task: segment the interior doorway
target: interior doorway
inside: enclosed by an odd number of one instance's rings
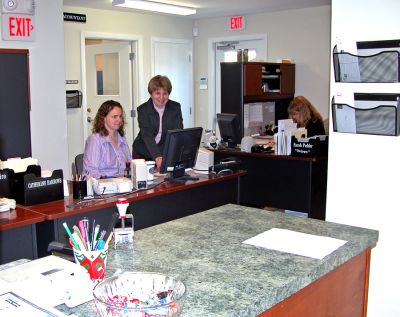
[[[128,144],[132,144],[134,132],[134,123],[131,114],[133,102],[132,103],[133,90],[132,75],[135,64],[133,59],[136,54],[136,47],[135,42],[97,39],[87,39],[85,43],[86,75],[86,101],[86,137],[92,133],[93,121],[98,109],[103,102],[111,99],[120,102],[123,107],[126,116],[125,133]]]
[[[143,44],[140,36],[109,33],[87,32],[82,32],[81,37],[81,86],[83,98],[80,110],[81,116],[81,124],[79,129],[79,133],[75,133],[79,138],[69,138],[73,144],[74,153],[68,153],[72,161],[76,154],[83,153],[85,141],[90,133],[91,120],[96,115],[97,107],[101,105],[102,100],[96,98],[101,96],[107,99],[113,99],[120,101],[124,108],[128,123],[129,135],[128,144],[131,146],[133,139],[138,133],[137,120],[135,114],[135,110],[141,99],[143,94],[143,76],[138,74],[143,74],[143,60],[139,57],[143,55]],[[96,53],[93,52],[90,63],[92,65],[90,77],[87,71],[87,64],[86,49],[93,45],[103,46],[105,56],[97,58],[105,58],[109,75],[100,72],[100,69],[96,69]],[[116,72],[119,76],[119,80],[114,80],[115,85],[112,89],[104,88],[104,82],[110,82]],[[127,66],[122,71],[121,69],[115,70],[117,64],[116,60],[121,61]],[[68,130],[73,133],[77,127],[68,126]],[[98,80],[98,76],[102,76],[102,80]],[[121,79],[121,74],[125,78]],[[114,49],[110,48],[114,45]]]
[[[208,127],[217,132],[217,136],[219,137],[219,130],[216,121],[216,113],[221,112],[221,79],[220,62],[237,62],[237,49],[248,49],[249,61],[267,61],[267,35],[250,35],[252,36],[235,37],[212,39],[209,44],[210,75],[209,85],[210,89],[209,98],[209,109]]]
[[[189,128],[194,126],[194,110],[193,75],[193,63],[192,58],[193,44],[192,40],[188,40],[161,38],[152,38],[152,75],[164,75],[168,77],[172,84],[172,91],[170,97],[171,99],[180,103],[183,119],[184,128]]]

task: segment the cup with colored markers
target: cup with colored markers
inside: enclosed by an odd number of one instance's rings
[[[84,251],[73,248],[74,256],[76,263],[84,267],[88,272],[92,281],[99,281],[103,279],[105,275],[106,269],[106,265],[108,253],[108,246],[105,246],[105,248],[101,250],[91,251]]]
[[[95,226],[93,222],[93,233],[91,239],[88,228],[88,218],[78,221],[78,226],[73,226],[73,232],[71,232],[66,222],[62,223],[69,237],[69,240],[74,253],[75,262],[83,267],[88,271],[90,278],[94,281],[102,280],[105,276],[109,242],[112,239],[113,233],[110,229],[108,235],[106,230],[104,230],[98,235],[100,227],[99,225]]]

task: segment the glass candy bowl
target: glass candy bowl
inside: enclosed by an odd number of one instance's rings
[[[185,292],[185,285],[180,281],[172,277],[157,273],[139,272],[126,272],[119,275],[108,278],[97,284],[93,291],[97,309],[101,317],[175,317],[181,314]]]

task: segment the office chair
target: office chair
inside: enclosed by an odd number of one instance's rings
[[[84,154],[77,154],[75,158],[75,165],[76,175],[83,175],[83,158]]]

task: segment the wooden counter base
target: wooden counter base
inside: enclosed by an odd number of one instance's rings
[[[367,299],[369,275],[370,255],[371,250],[369,248],[364,251],[327,274],[281,302],[277,304],[267,311],[257,316],[259,317],[312,317],[365,317],[367,309]]]

